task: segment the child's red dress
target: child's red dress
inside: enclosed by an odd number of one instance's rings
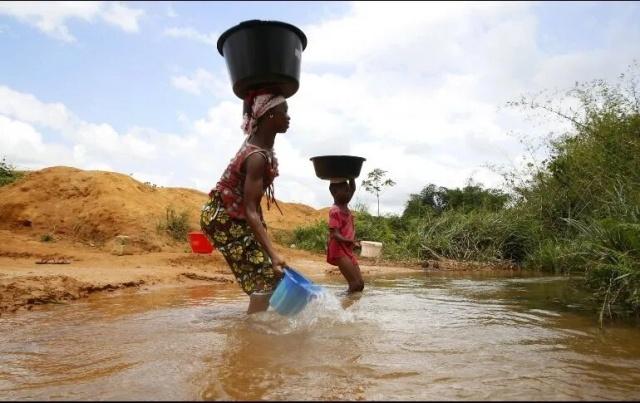
[[[349,208],[343,209],[334,204],[329,211],[329,229],[335,228],[344,237],[350,239],[354,239],[355,235],[354,218]],[[357,261],[353,251],[353,244],[341,242],[331,237],[329,239],[327,253],[327,263],[338,266],[337,259],[342,256],[345,256],[351,260],[354,265],[356,265]]]

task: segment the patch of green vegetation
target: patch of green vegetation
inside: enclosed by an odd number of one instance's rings
[[[43,242],[53,242],[55,240],[53,236],[52,235],[47,233],[48,234],[43,234],[40,239],[42,243]]]
[[[179,215],[171,205],[166,208],[166,214],[165,219],[159,222],[156,227],[158,232],[164,232],[170,235],[175,240],[185,242],[189,231],[188,215],[187,211],[182,211]]]
[[[0,162],[0,186],[3,186],[12,183],[23,176],[24,173],[16,170],[14,166],[6,161],[6,157],[4,156]]]

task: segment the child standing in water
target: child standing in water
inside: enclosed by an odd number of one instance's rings
[[[334,199],[334,203],[329,212],[329,239],[327,253],[327,262],[332,265],[337,266],[342,274],[348,282],[348,293],[359,292],[363,290],[364,284],[359,266],[353,251],[354,247],[359,246],[359,242],[355,238],[354,216],[347,206],[356,190],[355,179],[350,179],[347,183],[347,179],[331,179],[329,189]]]

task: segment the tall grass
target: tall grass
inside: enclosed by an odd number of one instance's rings
[[[465,212],[457,211],[449,211],[437,216],[426,222],[422,243],[423,249],[427,252],[432,251],[441,256],[464,261],[470,260],[486,262],[507,261],[521,263],[534,246],[531,223],[510,211],[491,212],[483,210]]]

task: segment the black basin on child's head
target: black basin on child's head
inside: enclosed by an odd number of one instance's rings
[[[232,83],[233,92],[242,100],[250,90],[266,89],[282,95],[287,98],[298,91],[302,51],[306,48],[307,42],[305,34],[298,28],[290,24],[278,21],[249,20],[241,23],[225,31],[219,38],[217,42],[217,48],[219,52],[225,59]]]
[[[357,178],[360,174],[363,163],[366,159],[362,157],[345,155],[328,155],[326,156],[318,156],[310,158],[313,163],[316,175],[319,179],[344,178],[350,179]]]

